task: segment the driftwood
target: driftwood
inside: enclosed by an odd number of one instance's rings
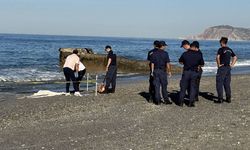
[[[84,48],[77,48],[79,52],[79,56],[81,61],[86,67],[89,73],[98,73],[103,72],[105,71],[105,67],[107,63],[107,55],[98,54],[94,54],[92,49]],[[149,70],[149,62],[147,61],[131,60],[124,57],[119,57],[118,55],[117,59],[118,67],[118,72],[123,73],[135,73],[148,74]],[[71,54],[74,48],[61,48],[59,49],[60,53],[60,66],[62,67],[64,63],[67,56]],[[181,71],[181,69],[182,68],[173,66],[173,73],[180,73]]]

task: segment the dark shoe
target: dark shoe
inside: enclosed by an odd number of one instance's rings
[[[161,102],[155,102],[155,105],[159,105],[157,106],[161,105]]]
[[[109,89],[108,88],[107,93],[115,93],[115,90],[113,89]]]
[[[156,100],[155,99],[153,94],[149,94],[148,102],[151,103],[152,103]]]
[[[190,102],[188,105],[188,107],[195,107],[195,106],[194,102]]]
[[[171,105],[172,103],[172,102],[168,100],[164,100],[164,102],[163,103],[167,105]]]
[[[183,107],[184,103],[185,102],[180,102],[179,101],[178,106]]]
[[[199,97],[196,97],[195,100],[196,101],[198,102],[199,101]]]
[[[149,97],[148,101],[149,103],[153,103],[153,101],[152,97]]]
[[[226,100],[227,103],[231,103],[231,97],[227,97]]]
[[[216,100],[214,100],[215,103],[219,103],[219,104],[223,103],[223,99],[219,98],[216,102]]]

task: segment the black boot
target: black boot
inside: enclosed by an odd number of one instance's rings
[[[155,102],[155,105],[161,105],[161,102]]]
[[[195,98],[195,102],[196,100],[198,102],[199,101],[199,97],[198,96]]]
[[[178,104],[178,106],[183,107],[184,103],[183,101],[179,101]]]
[[[227,103],[231,103],[231,97],[227,97],[226,100]]]
[[[170,100],[166,99],[166,101],[165,99],[163,103],[167,105],[171,105],[172,103]]]
[[[149,96],[148,101],[149,103],[153,103],[153,99],[152,96]]]
[[[195,107],[195,106],[194,102],[189,102],[188,107]]]
[[[217,102],[215,99],[214,101],[215,103],[219,103],[219,104],[223,103],[223,99],[222,98],[218,98]]]

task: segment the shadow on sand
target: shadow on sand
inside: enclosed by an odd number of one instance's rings
[[[143,97],[143,99],[144,97],[146,101],[149,102],[150,102],[150,93],[146,92],[140,92],[139,95]]]
[[[200,96],[207,100],[212,101],[216,100],[219,98],[217,97],[212,93],[210,92],[199,92],[199,96]]]
[[[179,104],[179,91],[175,90],[171,91],[173,92],[168,92],[168,95],[171,101],[177,105]],[[207,100],[212,101],[216,100],[219,98],[217,97],[212,93],[210,92],[199,92],[199,96],[200,96]],[[150,102],[150,97],[151,97],[149,93],[147,92],[140,92],[139,95],[143,97],[148,102]],[[187,98],[188,97],[187,95],[184,101],[185,104],[188,105],[189,101]]]

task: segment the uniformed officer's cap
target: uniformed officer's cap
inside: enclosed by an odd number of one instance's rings
[[[184,45],[190,45],[189,41],[185,40],[183,40],[181,45],[181,49]]]
[[[195,42],[191,43],[190,47],[195,47],[199,49],[199,42],[197,41],[193,41]]]
[[[165,41],[160,41],[159,44],[160,48],[162,46],[168,46]]]

